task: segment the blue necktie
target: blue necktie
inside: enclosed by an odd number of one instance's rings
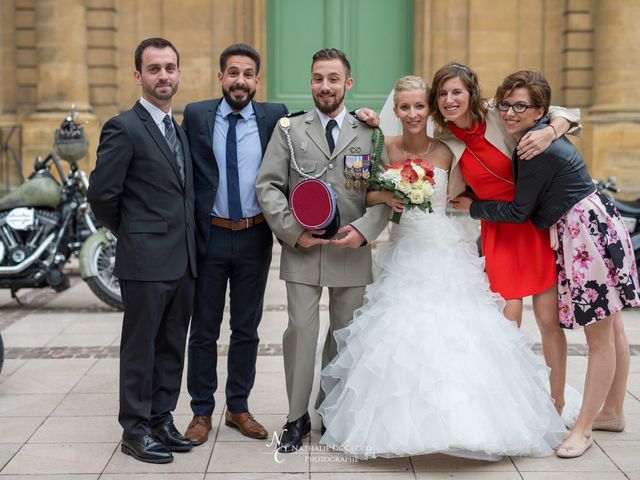
[[[239,114],[232,113],[227,116],[229,125],[226,138],[226,163],[227,185],[229,216],[232,221],[238,221],[243,217],[242,212],[242,207],[240,194],[237,152],[236,125],[240,117]]]

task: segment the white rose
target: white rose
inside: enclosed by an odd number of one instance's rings
[[[423,203],[424,201],[424,195],[422,190],[420,189],[414,189],[409,193],[409,197],[412,204],[414,204],[418,205]]]
[[[412,190],[412,184],[407,181],[403,179],[400,179],[398,183],[396,184],[398,190],[405,194],[409,194]]]
[[[424,196],[424,197],[429,198],[433,195],[434,191],[434,187],[433,186],[430,182],[426,181],[423,184],[422,189]]]

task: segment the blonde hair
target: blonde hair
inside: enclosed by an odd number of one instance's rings
[[[398,94],[402,92],[416,90],[422,90],[427,98],[429,94],[429,88],[427,82],[423,78],[418,76],[408,75],[409,76],[404,76],[397,80],[394,86],[394,105],[397,105]]]

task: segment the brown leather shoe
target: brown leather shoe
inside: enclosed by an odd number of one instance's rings
[[[184,434],[185,437],[190,440],[194,446],[204,444],[208,439],[208,433],[212,428],[212,423],[211,416],[194,416],[187,429]]]
[[[234,413],[227,411],[225,414],[225,424],[228,426],[239,429],[241,434],[251,438],[260,439],[265,439],[269,436],[267,430],[258,422],[254,418],[249,412]]]

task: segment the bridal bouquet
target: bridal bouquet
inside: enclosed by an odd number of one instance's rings
[[[403,198],[405,202],[405,210],[417,208],[426,213],[427,211],[433,213],[430,200],[434,192],[435,179],[434,178],[434,167],[429,163],[420,159],[408,159],[403,162],[393,162],[382,171],[377,172],[376,176],[369,180],[370,184],[375,185],[383,189],[393,191],[396,198]],[[395,223],[399,223],[402,213],[400,212],[394,212],[390,220]]]

